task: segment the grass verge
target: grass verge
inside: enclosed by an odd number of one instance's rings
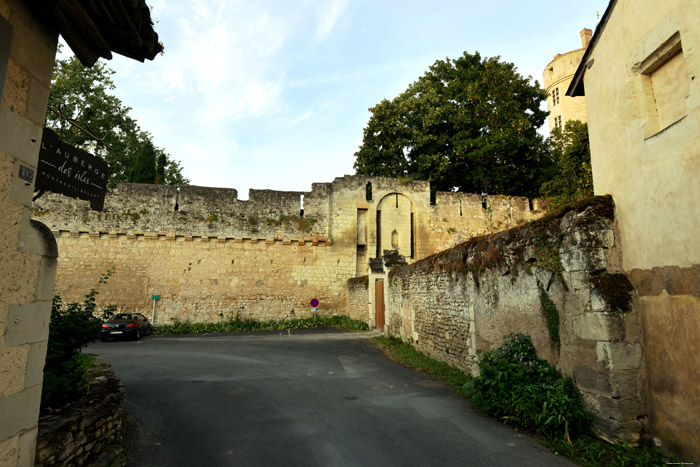
[[[307,318],[276,320],[262,322],[250,319],[240,319],[239,317],[215,323],[196,323],[176,321],[171,324],[153,326],[152,330],[153,334],[159,335],[199,334],[212,333],[245,332],[268,330],[303,329],[334,326],[351,331],[366,331],[370,329],[367,323],[341,315],[339,316],[319,316],[315,319]]]
[[[596,467],[602,465],[613,467],[630,467],[634,466],[647,467],[664,465],[669,462],[675,462],[674,455],[669,459],[665,458],[659,450],[648,441],[644,441],[637,447],[633,448],[623,444],[611,444],[596,438],[590,434],[583,434],[570,443],[561,437],[547,437],[533,433],[528,433],[557,454],[561,455],[582,466],[589,467]],[[427,373],[437,379],[450,385],[460,394],[465,395],[464,385],[471,380],[471,376],[460,370],[449,366],[445,363],[431,358],[395,337],[376,337],[371,339],[392,359],[405,365]]]

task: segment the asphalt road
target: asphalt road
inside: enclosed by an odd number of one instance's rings
[[[567,460],[553,455],[530,438],[477,413],[466,400],[447,387],[421,373],[389,360],[367,339],[371,333],[349,333],[330,329],[299,332],[194,336],[151,336],[136,342],[95,343],[87,350],[109,360],[127,388],[125,410],[137,420],[139,433],[130,452],[133,466],[537,466],[573,466]]]

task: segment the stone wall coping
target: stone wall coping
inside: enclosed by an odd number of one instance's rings
[[[259,243],[269,244],[280,243],[284,245],[311,243],[314,246],[329,246],[333,243],[326,237],[322,236],[314,237],[292,238],[282,238],[278,237],[272,238],[250,237],[225,237],[213,235],[194,235],[180,234],[169,232],[160,232],[98,231],[76,230],[66,230],[60,229],[51,231],[55,237],[66,236],[78,237],[83,236],[87,236],[91,238],[115,238],[124,237],[132,239],[137,238],[152,240],[176,240],[181,239],[187,241],[215,242],[226,243],[230,242],[237,243],[247,242],[256,244]]]

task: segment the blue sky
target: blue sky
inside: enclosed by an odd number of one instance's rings
[[[311,182],[326,182],[353,172],[354,154],[362,140],[362,131],[370,116],[369,108],[385,98],[392,99],[425,72],[434,61],[475,51],[514,63],[521,74],[542,82],[542,71],[554,55],[581,47],[579,33],[584,27],[595,28],[597,10],[602,16],[607,0],[585,0],[580,2],[503,0],[420,1],[406,0],[201,0],[183,1],[149,0],[155,27],[165,48],[164,54],[144,64],[116,55],[107,65],[115,70],[116,93],[158,145],[182,163],[184,175],[196,185],[236,188],[240,199],[248,199],[248,188],[303,191],[311,190]]]

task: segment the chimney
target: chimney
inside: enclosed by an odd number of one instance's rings
[[[592,35],[592,30],[590,29],[584,28],[580,33],[581,38],[582,42],[582,48],[587,48],[590,42]]]

